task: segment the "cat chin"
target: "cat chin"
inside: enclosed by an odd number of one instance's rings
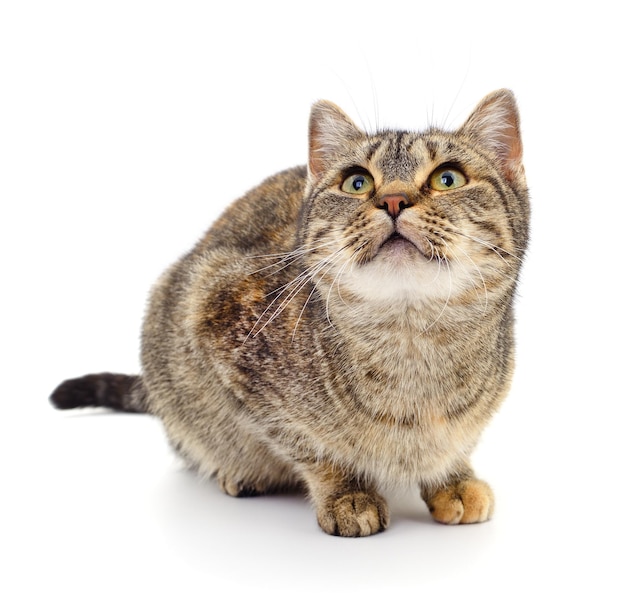
[[[346,289],[359,297],[374,301],[385,301],[415,303],[447,300],[458,293],[464,288],[448,265],[426,258],[409,242],[395,242],[391,247],[383,246],[375,258],[366,264],[353,268],[341,276],[340,291]]]

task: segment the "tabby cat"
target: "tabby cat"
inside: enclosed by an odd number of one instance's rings
[[[362,131],[334,103],[315,102],[310,113],[308,166],[289,169],[270,178],[231,205],[195,247],[167,271],[154,287],[142,331],[142,375],[96,374],[63,382],[50,397],[58,409],[94,406],[149,413],[161,418],[173,447],[200,474],[215,477],[224,492],[235,497],[295,489],[307,491],[322,529],[331,535],[366,536],[384,530],[389,524],[389,508],[380,491],[398,486],[418,488],[434,519],[447,524],[483,522],[492,516],[494,500],[490,487],[474,475],[469,458],[481,432],[508,391],[513,368],[513,298],[528,236],[529,208],[516,103],[512,92],[500,89],[484,98],[461,128],[452,132],[433,128],[421,133],[385,130],[373,134]]]

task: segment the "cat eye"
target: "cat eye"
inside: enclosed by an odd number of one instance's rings
[[[445,166],[439,168],[432,173],[429,180],[429,184],[430,188],[439,191],[446,191],[459,188],[467,184],[467,180],[464,174],[460,171],[454,168]]]
[[[360,173],[356,173],[347,177],[343,182],[341,186],[341,191],[351,194],[358,195],[368,193],[372,191],[374,187],[374,179],[368,174]]]

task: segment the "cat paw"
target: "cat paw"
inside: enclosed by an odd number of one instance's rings
[[[230,496],[239,498],[252,497],[263,495],[266,491],[265,489],[260,487],[257,485],[249,484],[243,481],[236,481],[230,480],[224,477],[218,477],[218,483],[221,491]]]
[[[433,518],[438,522],[445,524],[466,524],[483,522],[488,520],[493,516],[494,502],[493,492],[487,483],[474,479],[469,479],[452,486],[437,491],[425,500]]]
[[[328,501],[318,513],[318,522],[320,526],[326,533],[337,536],[352,537],[368,536],[383,531],[389,525],[389,512],[387,504],[383,498],[376,493],[366,492],[350,492]]]

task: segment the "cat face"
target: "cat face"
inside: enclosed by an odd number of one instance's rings
[[[528,224],[528,203],[522,163],[517,110],[511,92],[499,91],[485,98],[460,130],[451,133],[435,130],[419,133],[388,131],[369,136],[361,131],[334,105],[322,101],[313,107],[310,124],[309,180],[302,222],[302,241],[309,251],[309,269],[319,287],[340,296],[347,294],[378,301],[408,301],[447,300],[471,292],[486,302],[491,294],[502,287],[513,286],[526,245]]]

